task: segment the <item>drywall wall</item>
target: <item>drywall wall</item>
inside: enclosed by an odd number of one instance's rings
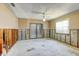
[[[23,29],[24,28],[29,29],[29,27],[31,23],[39,23],[43,24],[43,29],[48,29],[49,28],[49,24],[48,21],[43,22],[42,20],[29,19],[18,19],[18,22],[19,28]]]
[[[78,31],[79,27],[79,11],[75,11],[75,12],[70,13],[57,18],[50,21],[49,20],[50,25],[50,29],[56,29],[56,22],[58,21],[67,20],[68,18],[69,22],[69,29],[71,29],[70,33],[68,34],[59,34],[61,33],[57,34],[56,33],[54,34],[56,38],[53,38],[58,40],[61,39],[59,40],[74,46],[79,47],[79,40],[78,35],[79,35]],[[59,35],[60,35],[60,37],[56,36]]]
[[[56,21],[60,21],[64,20],[69,19],[69,28],[72,29],[79,29],[79,11],[75,11],[75,12],[70,13],[57,18],[50,21],[50,28],[55,28],[56,24],[55,26],[56,22]]]
[[[0,28],[6,28],[13,29],[17,29],[18,27],[18,20],[12,12],[6,5],[7,4],[0,4]]]
[[[31,29],[29,28],[31,23],[38,23],[43,24],[43,29],[48,29],[49,29],[49,25],[48,21],[43,22],[42,20],[30,19],[18,19],[18,24],[20,29],[25,29],[27,29],[26,30],[27,31],[23,30],[21,30],[23,31],[19,30],[19,37],[20,41],[22,39],[29,39],[30,32],[28,31],[30,30],[27,30],[28,29]],[[45,33],[47,33],[47,30],[45,30],[44,34]],[[46,34],[45,37],[47,37]],[[25,37],[25,35],[26,35],[26,36]],[[22,36],[23,36],[23,37],[22,38]]]
[[[51,20],[50,22],[49,20],[49,28],[51,29],[55,29],[55,20]]]

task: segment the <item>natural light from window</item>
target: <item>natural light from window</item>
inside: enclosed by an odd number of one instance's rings
[[[56,22],[56,33],[63,33],[68,34],[69,32],[69,20],[63,20],[65,21],[60,21]]]

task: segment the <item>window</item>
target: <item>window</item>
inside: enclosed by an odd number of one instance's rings
[[[62,21],[56,22],[56,33],[67,33],[68,35],[69,31],[69,20],[66,20]]]

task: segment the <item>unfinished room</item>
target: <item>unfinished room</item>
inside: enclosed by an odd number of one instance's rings
[[[0,3],[0,55],[7,56],[79,56],[79,3]]]

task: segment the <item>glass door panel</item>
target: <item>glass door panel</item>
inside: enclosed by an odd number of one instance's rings
[[[30,38],[36,38],[36,24],[31,24],[30,27]]]
[[[42,24],[30,24],[30,38],[42,38],[43,34],[43,28]]]
[[[43,29],[42,28],[42,24],[37,24],[37,38],[42,38],[42,35],[43,31],[42,33]]]

